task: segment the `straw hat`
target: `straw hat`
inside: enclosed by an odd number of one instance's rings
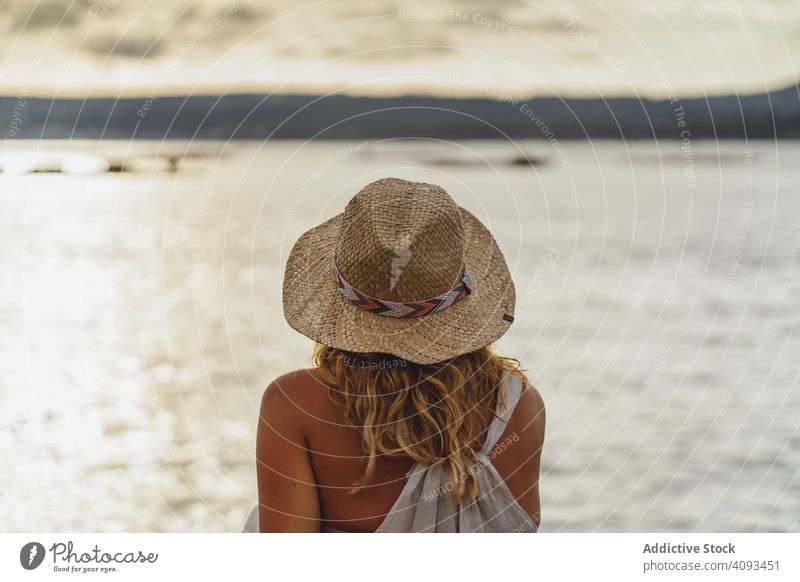
[[[350,200],[344,212],[303,234],[295,244],[288,259],[283,287],[284,316],[291,327],[304,335],[327,346],[358,353],[385,353],[420,364],[435,364],[481,348],[501,337],[513,322],[515,291],[504,257],[488,229],[468,211],[459,207],[443,188],[436,185],[386,177],[366,185]]]

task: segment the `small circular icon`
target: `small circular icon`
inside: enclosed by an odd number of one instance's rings
[[[20,552],[20,562],[23,568],[27,570],[32,570],[41,565],[45,557],[45,549],[43,545],[37,542],[29,542],[23,546]]]

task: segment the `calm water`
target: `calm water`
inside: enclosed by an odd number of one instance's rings
[[[543,531],[800,531],[800,390],[798,376],[800,293],[800,143],[695,143],[682,152],[680,143],[567,142],[560,156],[547,144],[401,142],[340,143],[206,144],[174,174],[144,159],[164,146],[138,143],[139,173],[0,175],[0,530],[238,531],[256,499],[254,440],[260,392],[275,375],[309,363],[311,343],[287,328],[280,310],[281,270],[291,244],[303,230],[336,213],[360,186],[387,174],[440,183],[492,228],[507,257],[517,285],[518,319],[500,347],[521,359],[548,405],[548,434],[542,474]],[[125,155],[128,144],[71,144],[112,157]],[[533,167],[508,163],[524,151],[546,162]]]

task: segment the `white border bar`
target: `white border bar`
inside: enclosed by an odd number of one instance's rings
[[[800,580],[800,534],[537,534],[533,535],[473,534],[372,534],[328,535],[306,534],[283,535],[187,534],[30,534],[0,534],[0,581],[37,580],[180,581],[196,575],[200,580],[287,580],[411,582],[474,580],[489,582],[511,580],[722,580],[759,581]],[[39,567],[26,571],[20,564],[20,550],[31,541],[44,545],[47,554]],[[95,560],[126,559],[126,554],[136,557],[158,554],[152,563],[99,563]],[[709,553],[710,545],[732,549],[735,553]],[[114,567],[114,571],[83,572],[83,568]],[[739,564],[709,571],[705,564]],[[65,560],[67,543],[72,542],[73,556]],[[677,570],[688,564],[699,565],[700,570]],[[676,564],[658,569],[651,564]],[[662,550],[646,554],[645,544],[651,549]]]

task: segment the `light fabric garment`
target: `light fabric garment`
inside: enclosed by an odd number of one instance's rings
[[[498,400],[496,415],[489,427],[485,444],[479,456],[481,464],[476,470],[475,476],[478,481],[478,497],[474,502],[457,505],[453,502],[447,468],[440,465],[425,466],[417,462],[408,472],[406,485],[376,533],[426,532],[432,533],[483,532],[536,533],[538,527],[516,500],[490,461],[500,451],[508,447],[514,439],[512,434],[499,442],[518,402],[523,389],[522,382],[516,377],[509,374],[505,386],[507,391],[506,406]],[[255,507],[244,528],[244,532],[258,532],[258,511]],[[338,533],[334,528],[323,527],[323,532]]]

